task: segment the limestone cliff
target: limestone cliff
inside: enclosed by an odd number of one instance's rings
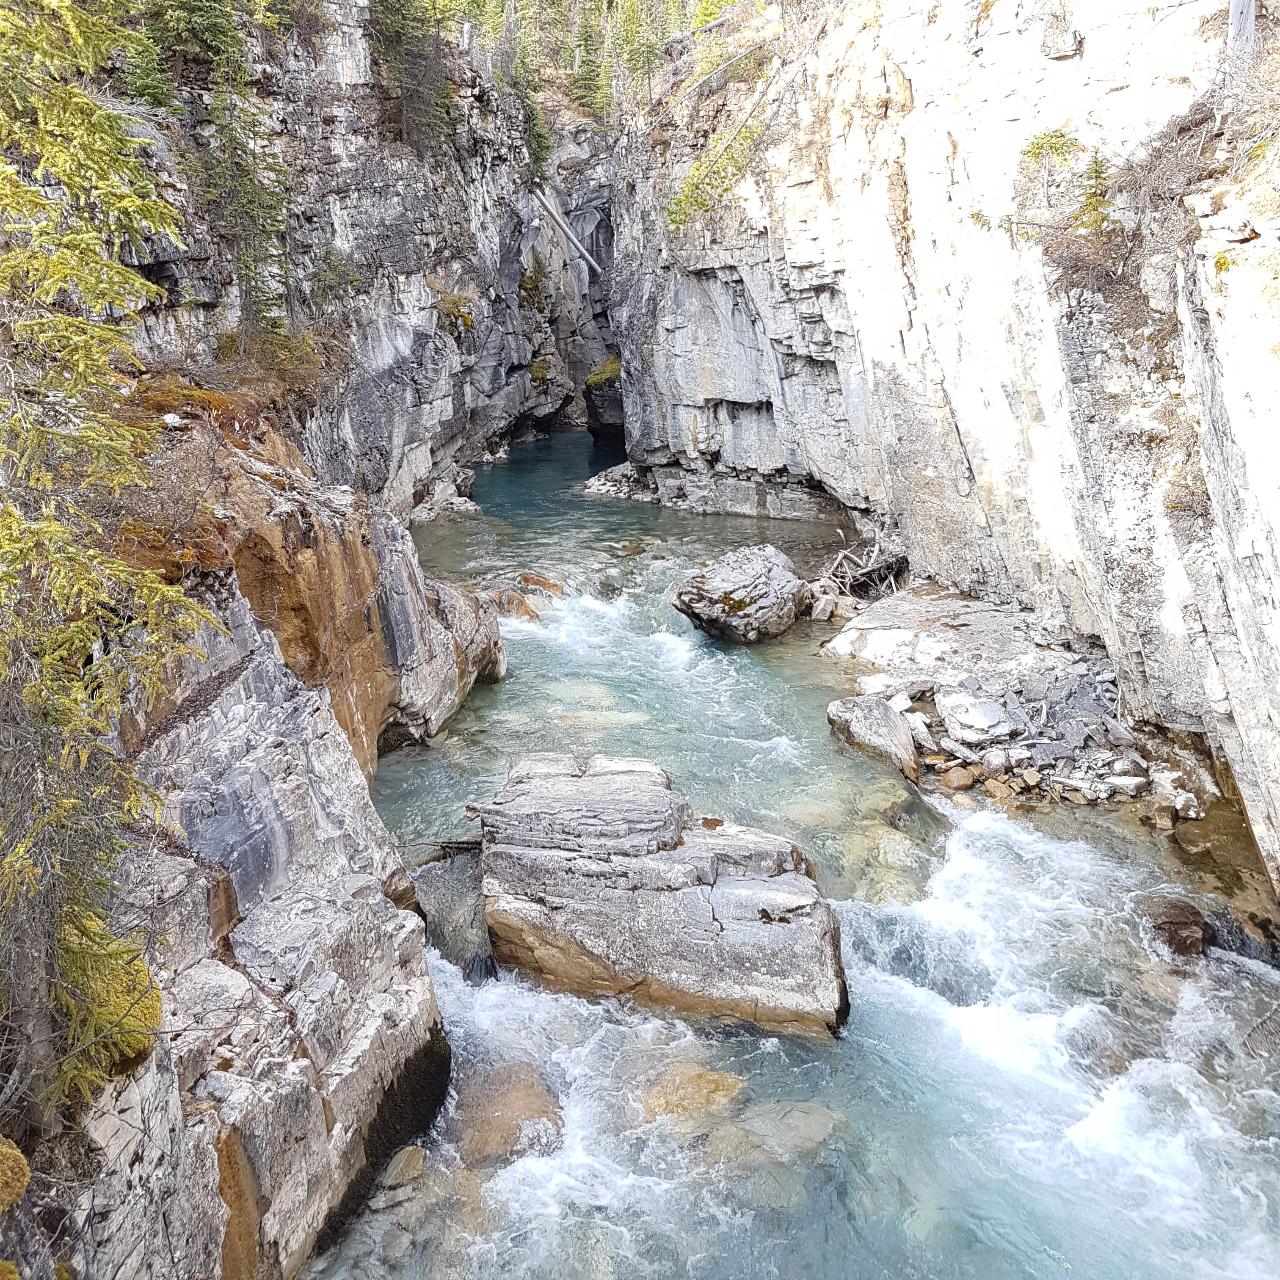
[[[854,0],[826,11],[771,11],[741,38],[764,46],[747,71],[701,81],[689,54],[657,107],[620,148],[613,322],[622,352],[629,453],[665,498],[736,510],[787,505],[777,494],[817,489],[901,529],[914,571],[1031,608],[1060,636],[1100,636],[1116,666],[1131,715],[1206,737],[1234,778],[1273,876],[1280,883],[1280,475],[1267,414],[1280,373],[1274,282],[1279,238],[1274,156],[1237,125],[1260,100],[1274,117],[1276,90],[1267,19],[1260,20],[1261,66],[1224,62],[1228,14],[1214,0],[1153,7],[1141,0],[892,4]],[[698,158],[724,151],[739,137],[757,140],[727,195],[673,231],[670,215]]]
[[[450,106],[432,138],[417,147],[400,141],[396,99],[381,81],[371,53],[369,6],[361,0],[321,0],[315,31],[304,36],[295,29],[252,37],[250,100],[263,121],[263,152],[285,174],[285,229],[268,280],[290,325],[323,338],[323,369],[313,378],[315,403],[292,426],[302,452],[321,480],[377,495],[401,519],[451,470],[513,424],[566,411],[582,416],[581,377],[605,358],[605,283],[588,267],[534,196],[524,106],[495,73],[491,57],[466,38],[459,49],[442,42]],[[155,310],[145,325],[144,354],[153,365],[213,366],[241,315],[243,290],[229,246],[213,236],[188,155],[207,131],[208,94],[197,76],[181,95],[185,113],[180,126],[156,129],[152,153],[170,196],[185,213],[185,245],[154,244],[140,267],[169,291],[171,305]],[[564,106],[551,118],[557,144],[543,191],[606,271],[610,252],[606,140],[592,123]]]
[[[137,266],[169,289],[169,302],[146,317],[141,401],[166,423],[159,462],[130,529],[130,554],[184,578],[215,619],[159,704],[128,717],[120,738],[162,803],[155,825],[135,832],[116,909],[118,926],[146,931],[166,1015],[155,1053],[86,1110],[75,1165],[86,1189],[72,1211],[77,1267],[97,1277],[291,1277],[364,1188],[385,1153],[428,1126],[448,1084],[449,1052],[425,965],[423,928],[396,847],[372,805],[367,784],[384,730],[434,735],[477,681],[500,678],[505,665],[493,604],[423,574],[404,520],[497,435],[555,412],[582,413],[581,378],[605,358],[605,272],[590,268],[532,194],[523,115],[475,49],[450,52],[452,135],[427,153],[401,144],[388,124],[391,107],[372,73],[365,6],[332,0],[309,42],[293,33],[255,51],[252,89],[290,183],[283,253],[289,322],[315,336],[321,358],[300,369],[266,368],[226,345],[237,326],[242,291],[228,246],[210,235],[179,157],[198,137],[204,96],[188,88],[183,121],[154,129],[152,159],[188,215],[184,245],[151,244]],[[610,257],[606,159],[593,126],[570,117],[559,130],[545,199],[605,271]],[[340,300],[318,297],[334,262],[342,264]]]
[[[401,865],[325,690],[308,688],[286,667],[273,634],[260,625],[231,574],[208,576],[202,593],[223,624],[200,637],[206,657],[184,661],[168,713],[147,727],[139,761],[142,774],[165,797],[158,830],[140,833],[126,865],[118,919],[154,937],[155,966],[165,996],[165,1018],[157,1048],[145,1064],[98,1099],[83,1123],[94,1183],[79,1207],[76,1235],[92,1274],[106,1278],[294,1275],[327,1222],[387,1148],[414,1133],[444,1095],[449,1056],[424,959],[422,922],[387,899]]]

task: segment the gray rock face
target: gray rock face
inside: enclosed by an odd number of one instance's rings
[[[913,570],[976,595],[1032,607],[1057,636],[1101,639],[1133,715],[1175,731],[1201,733],[1229,764],[1276,885],[1280,883],[1280,532],[1268,409],[1280,394],[1280,364],[1258,356],[1280,342],[1280,313],[1269,301],[1276,219],[1258,184],[1227,175],[1191,181],[1184,200],[1134,219],[1122,284],[1094,278],[1078,288],[1045,241],[1009,243],[1003,226],[1051,225],[1068,213],[1094,147],[1137,161],[1168,145],[1189,174],[1211,173],[1194,152],[1200,107],[1223,59],[1223,32],[1183,6],[1152,40],[1141,0],[1119,0],[1107,10],[1107,41],[1133,55],[1109,66],[1079,6],[1025,6],[998,22],[973,24],[962,5],[921,26],[911,6],[843,6],[778,38],[777,49],[790,64],[753,113],[777,139],[731,192],[675,234],[666,214],[697,158],[743,125],[759,86],[716,82],[688,95],[689,63],[672,70],[663,126],[618,154],[613,335],[623,357],[629,458],[655,477],[655,491],[743,510],[742,484],[767,508],[780,481],[812,484],[900,532]],[[1025,150],[1049,116],[1064,120],[1080,150],[1051,183]],[[921,136],[948,140],[944,146],[916,146]],[[984,156],[981,172],[955,160]]]
[[[182,664],[169,713],[148,729],[139,769],[164,798],[162,825],[181,834],[163,849],[138,847],[124,868],[120,923],[147,929],[161,941],[153,962],[165,998],[165,1026],[156,1051],[134,1075],[112,1084],[84,1126],[102,1171],[82,1209],[83,1247],[95,1274],[152,1280],[231,1273],[296,1275],[328,1220],[369,1178],[381,1154],[427,1122],[448,1083],[448,1051],[424,960],[422,920],[393,906],[382,887],[403,871],[388,833],[372,807],[364,776],[321,688],[308,690],[285,665],[273,635],[258,624],[232,578],[210,584],[209,601],[228,629],[201,637],[207,660]]]
[[[917,780],[919,771],[916,745],[911,726],[904,715],[882,698],[875,696],[860,696],[833,701],[827,708],[827,718],[834,732],[848,744],[890,761],[911,781]]]
[[[480,808],[485,914],[499,961],[525,969],[553,986],[583,994],[618,994],[695,1013],[743,1018],[784,1031],[834,1032],[847,1017],[848,1001],[836,918],[817,890],[805,859],[786,839],[712,819],[692,820],[688,804],[658,765],[643,760],[594,757],[584,769],[569,756],[539,755],[516,761],[500,794]]]
[[[485,920],[478,849],[458,850],[440,860],[415,869],[411,874],[418,908],[425,922],[428,940],[446,959],[461,969],[468,981],[479,983],[497,974],[492,948]]]
[[[675,592],[674,606],[710,634],[742,643],[752,643],[785,633],[808,602],[808,587],[796,574],[789,558],[769,544],[733,550],[686,580]]]
[[[418,150],[398,140],[397,103],[377,81],[364,0],[323,0],[313,40],[279,39],[249,48],[270,151],[289,174],[287,251],[292,313],[344,336],[342,394],[322,396],[300,431],[304,451],[322,481],[377,494],[403,520],[459,462],[472,458],[515,423],[565,412],[585,422],[581,380],[606,357],[608,273],[613,239],[609,200],[611,159],[596,127],[581,123],[558,135],[544,192],[606,274],[596,275],[530,195],[524,107],[517,96],[496,85],[484,49],[441,46],[441,61],[452,89],[447,143]],[[213,355],[217,334],[236,323],[241,301],[229,253],[212,240],[197,203],[183,210],[186,249],[156,244],[144,265],[191,302],[159,308],[145,320],[144,339],[150,355],[184,364]],[[186,191],[177,154],[167,154],[163,136],[156,147],[158,163],[178,199]],[[200,94],[187,95],[193,134],[181,143],[198,148],[207,106]]]

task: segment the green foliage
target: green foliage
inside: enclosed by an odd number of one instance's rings
[[[736,0],[698,0],[692,19],[692,30],[696,32],[720,18],[733,4]]]
[[[319,315],[345,303],[353,292],[365,282],[362,274],[336,251],[333,245],[326,245],[310,275],[308,282],[310,299],[313,311]]]
[[[661,64],[666,25],[667,10],[662,0],[618,0],[615,10],[619,36],[618,41],[621,64],[638,82],[645,84],[648,101],[652,101],[652,76]]]
[[[153,49],[164,49],[175,67],[191,64],[203,69],[209,90],[208,117],[213,130],[207,148],[201,151],[194,178],[197,190],[206,206],[212,232],[230,251],[239,292],[241,331],[250,333],[271,328],[279,319],[285,267],[281,237],[284,227],[288,175],[270,148],[268,117],[252,88],[242,24],[255,23],[261,27],[274,27],[280,19],[263,0],[148,0],[145,15],[147,41]],[[155,80],[144,75],[143,89]]]
[[[444,137],[449,125],[452,99],[451,86],[445,72],[445,26],[458,18],[464,7],[455,0],[370,0],[370,43],[378,66],[397,98],[401,139],[421,150]]]
[[[285,267],[282,237],[285,223],[287,173],[267,144],[265,112],[254,97],[230,82],[214,88],[209,112],[215,131],[199,184],[213,231],[230,251],[239,292],[240,329],[248,333],[268,330],[277,324]]]
[[[531,382],[538,387],[546,386],[551,381],[551,371],[549,362],[545,359],[537,359],[530,364],[529,371]]]
[[[553,148],[553,142],[542,110],[528,87],[527,75],[521,75],[517,85],[517,91],[520,97],[525,117],[525,135],[530,164],[530,175],[534,185],[544,185],[549,177],[549,164]]]
[[[21,1069],[24,1116],[58,1097],[60,1058],[77,1011],[51,1006],[60,966],[60,941],[69,923],[101,912],[110,893],[121,828],[145,812],[150,796],[113,742],[122,709],[144,707],[168,686],[173,661],[191,652],[190,640],[205,616],[175,583],[125,557],[120,546],[125,492],[146,482],[159,427],[136,400],[129,325],[160,292],[119,261],[125,250],[141,251],[150,236],[178,237],[174,212],[159,199],[140,153],[144,145],[130,120],[84,88],[140,44],[94,8],[68,0],[8,0],[0,9],[0,364],[0,626],[0,971],[4,985],[0,1007],[25,1055],[15,1064],[0,1051],[0,1074]]]
[[[140,33],[136,45],[127,58],[123,74],[124,87],[130,96],[136,100],[161,109],[167,109],[173,104],[176,87],[152,38],[148,34]]]
[[[427,284],[442,295],[433,304],[434,309],[445,319],[447,327],[456,340],[460,340],[464,333],[471,330],[474,322],[471,307],[472,300],[465,295],[451,291],[440,282],[428,276]]]
[[[540,254],[535,250],[530,268],[522,277],[520,283],[520,292],[522,303],[534,309],[539,308],[542,304],[544,291],[549,275],[547,264]]]
[[[1023,156],[1035,163],[1047,163],[1051,162],[1062,165],[1069,164],[1080,149],[1080,144],[1061,129],[1041,132],[1033,137],[1023,149]]]
[[[243,328],[221,335],[218,342],[218,357],[222,363],[238,365],[247,382],[251,375],[265,375],[285,390],[306,393],[314,391],[332,371],[326,368],[325,359],[314,334],[308,331],[295,332],[278,319],[268,325],[247,329]]]
[[[621,373],[620,357],[614,356],[607,359],[586,377],[585,382],[588,387],[597,388],[619,381]]]
[[[163,1016],[162,998],[143,957],[141,944],[115,938],[98,916],[77,912],[64,921],[60,941],[60,973],[53,998],[65,1021],[67,1045],[60,1067],[57,1097],[89,1101],[110,1078],[150,1053]]]
[[[1109,185],[1109,176],[1101,154],[1095,149],[1088,163],[1082,181],[1082,198],[1080,206],[1072,218],[1073,227],[1083,233],[1097,235],[1107,230],[1111,223],[1114,205],[1107,197]]]
[[[704,155],[695,161],[666,209],[669,227],[677,233],[684,229],[693,218],[715,207],[740,181],[762,136],[763,128],[759,122],[748,120],[723,143],[717,135]]]

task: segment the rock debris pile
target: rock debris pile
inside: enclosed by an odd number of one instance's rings
[[[1201,817],[1200,801],[1180,784],[1180,768],[1151,757],[1150,745],[1124,723],[1115,670],[1104,655],[1077,652],[1042,642],[1028,613],[931,587],[918,587],[869,604],[824,649],[829,655],[858,661],[857,696],[836,700],[828,709],[828,721],[843,740],[890,760],[914,780],[926,766],[948,790],[966,790],[978,784],[995,800],[1005,802],[1020,796],[1085,803],[1151,795],[1158,825],[1171,827],[1175,818]]]

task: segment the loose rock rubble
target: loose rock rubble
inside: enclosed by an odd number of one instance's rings
[[[1199,800],[1183,787],[1181,770],[1153,759],[1142,740],[1123,722],[1115,671],[1104,654],[1073,652],[1062,646],[1043,643],[1030,614],[928,586],[891,595],[866,607],[824,649],[829,655],[857,660],[859,696],[833,703],[827,714],[836,732],[853,744],[890,758],[909,777],[916,778],[918,755],[946,789],[960,791],[979,785],[991,798],[1004,803],[1022,797],[1085,803],[1150,795],[1156,823],[1171,828],[1175,818],[1196,818],[1203,812]]]
[[[817,891],[808,862],[787,839],[710,818],[692,819],[688,803],[657,764],[643,760],[595,757],[584,768],[568,755],[532,755],[513,763],[504,789],[489,803],[479,807],[485,916],[498,961],[525,969],[555,987],[583,994],[624,994],[645,1002],[692,1012],[742,1018],[785,1031],[835,1032],[847,1017],[848,999],[836,917]]]
[[[692,619],[697,626],[711,634],[742,643],[751,643],[783,634],[794,622],[809,603],[809,588],[796,574],[790,558],[768,543],[734,550],[689,577],[677,590],[673,602],[677,609]]]

